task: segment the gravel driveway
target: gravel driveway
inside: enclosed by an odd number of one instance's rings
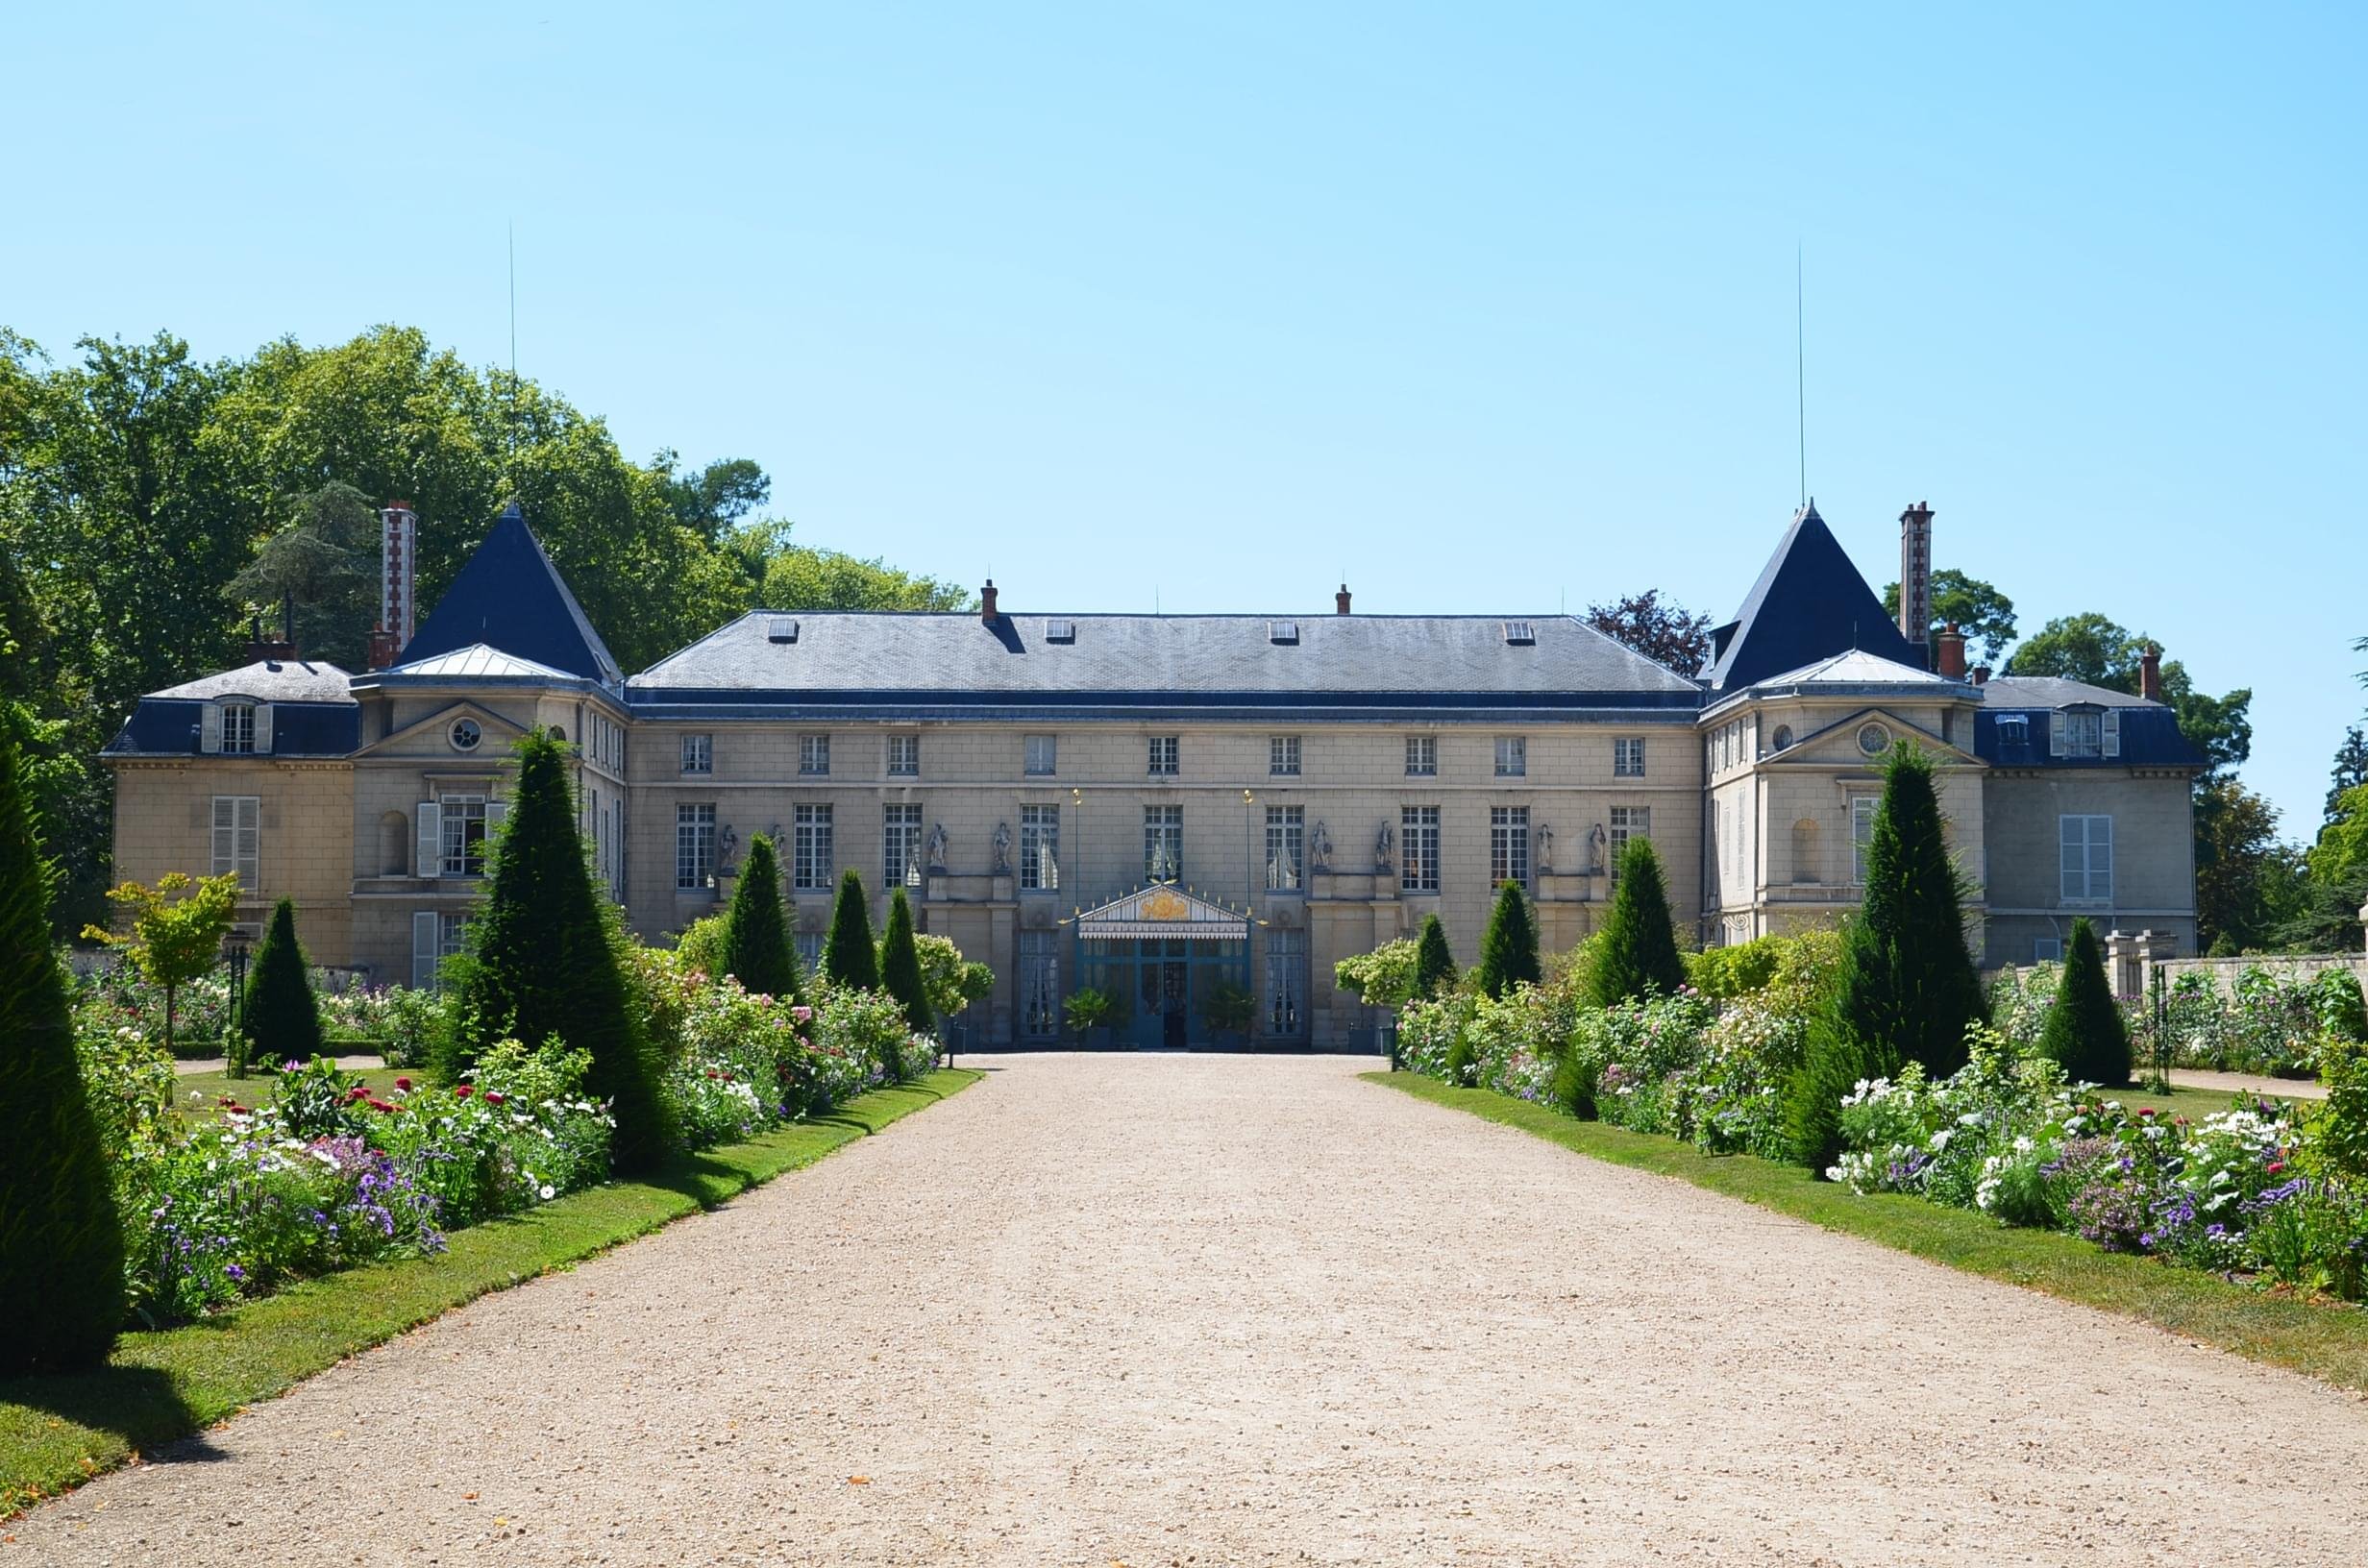
[[[13,1525],[6,1563],[993,1563],[997,1564],[1499,1563],[2358,1563],[2368,1556],[2368,1406],[2347,1395],[2097,1313],[1910,1260],[1355,1081],[1370,1060],[1049,1056],[987,1059],[988,1081],[814,1167],[579,1269],[494,1296],[333,1371],[150,1465],[102,1480]]]

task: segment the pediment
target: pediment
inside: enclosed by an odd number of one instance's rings
[[[1946,741],[1881,705],[1868,705],[1852,711],[1802,736],[1782,751],[1764,753],[1760,767],[1848,767],[1870,768],[1880,766],[1880,754],[1869,755],[1861,745],[1860,734],[1869,723],[1881,725],[1890,740],[1908,739],[1929,753],[1939,766],[1985,766],[1970,749]]]
[[[364,746],[356,755],[427,760],[484,766],[507,760],[511,747],[526,733],[523,725],[475,701],[463,698],[453,701]],[[463,751],[451,742],[453,723],[465,717],[479,725],[480,739],[474,747]]]
[[[1151,883],[1071,918],[1081,940],[1129,940],[1139,938],[1179,938],[1189,940],[1244,940],[1248,934],[1249,918],[1244,911],[1235,910],[1170,883]]]

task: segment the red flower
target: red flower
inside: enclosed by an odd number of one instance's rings
[[[2153,1108],[2149,1107],[2140,1109],[2136,1114],[2142,1117],[2151,1117],[2158,1114]]]
[[[373,1110],[382,1113],[392,1113],[397,1109],[393,1104],[375,1098],[370,1098],[367,1102]]]
[[[465,1083],[456,1087],[455,1091],[457,1098],[466,1099],[474,1093],[474,1086]]]
[[[487,1091],[484,1096],[486,1103],[497,1106],[506,1102],[506,1096],[498,1091]]]
[[[407,1077],[398,1077],[394,1083],[396,1090],[407,1092],[412,1089],[412,1082]]]

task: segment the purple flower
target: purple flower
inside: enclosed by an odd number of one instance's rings
[[[243,1282],[247,1277],[244,1269],[239,1265],[234,1262],[226,1266],[226,1272],[229,1278],[234,1282]]]

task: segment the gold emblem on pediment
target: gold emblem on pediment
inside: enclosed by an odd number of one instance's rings
[[[1139,918],[1143,919],[1164,921],[1189,919],[1191,905],[1184,897],[1171,891],[1161,890],[1146,896],[1142,903]]]

